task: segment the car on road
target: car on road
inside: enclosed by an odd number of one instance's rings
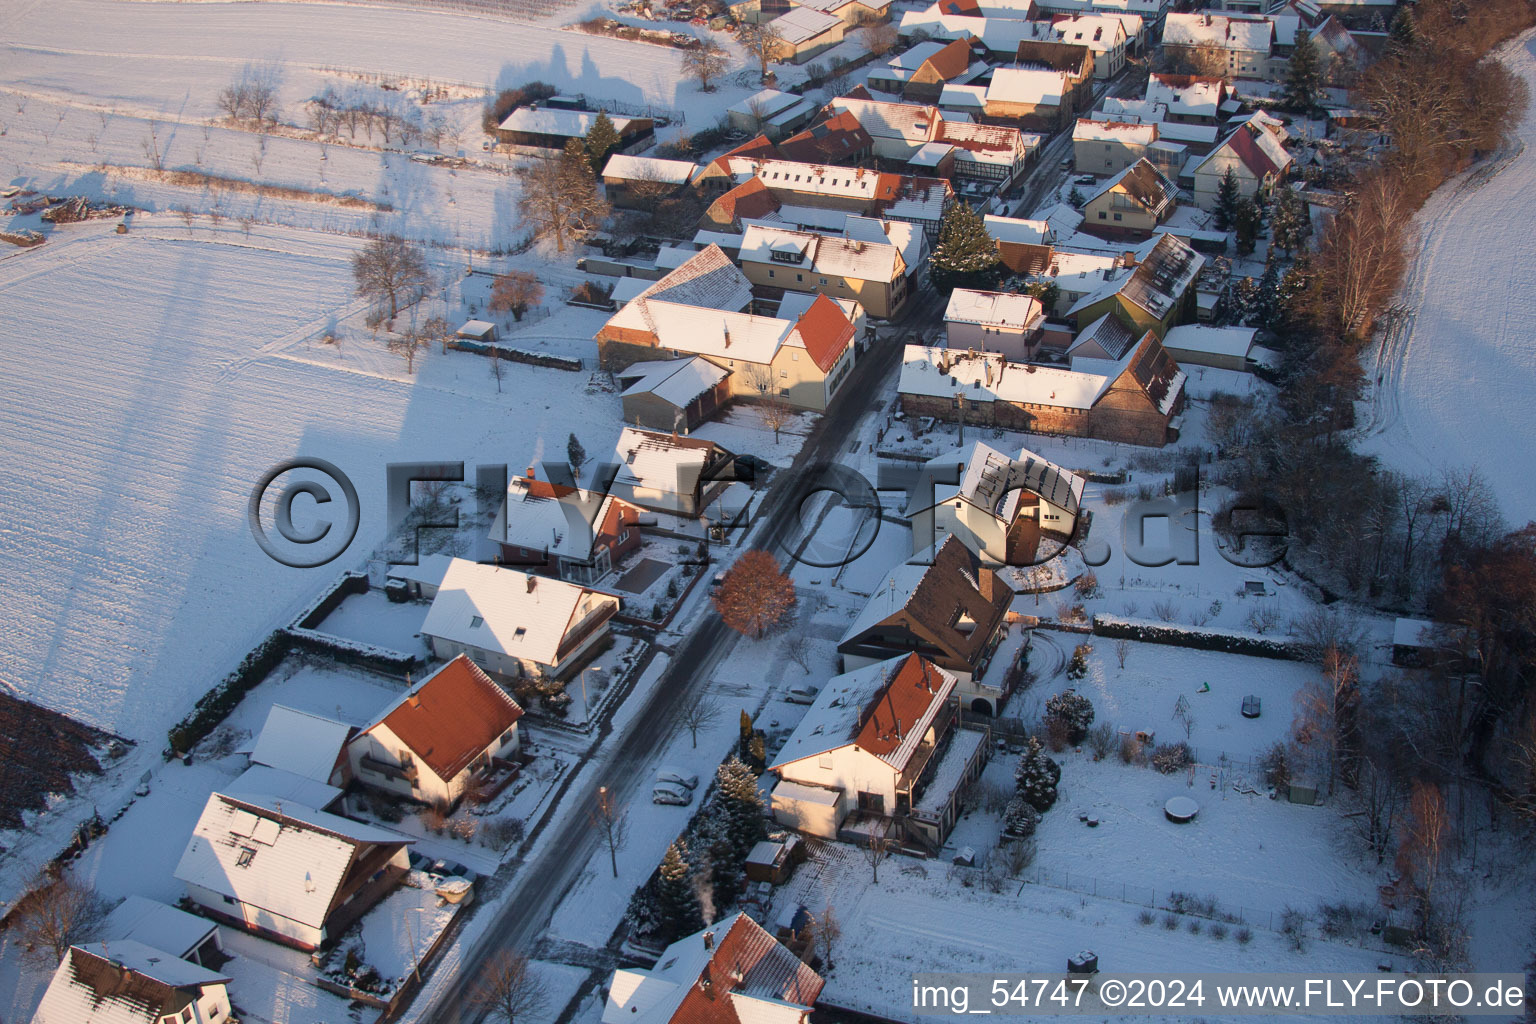
[[[809,705],[813,704],[819,692],[819,688],[806,684],[799,684],[789,689],[784,699],[789,703]]]
[[[1092,185],[1096,184],[1097,180],[1095,176],[1091,174],[1083,174],[1078,176],[1074,179],[1074,183],[1078,185]]]
[[[690,791],[696,789],[699,783],[698,775],[688,774],[674,767],[665,766],[658,769],[655,778],[658,783],[666,783],[683,786]]]
[[[692,802],[692,792],[685,787],[674,783],[658,781],[653,788],[653,803],[667,805],[686,806]]]
[[[735,457],[736,479],[744,482],[755,483],[766,479],[773,468],[769,462],[757,456],[746,454]]]

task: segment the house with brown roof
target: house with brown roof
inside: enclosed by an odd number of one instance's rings
[[[1025,276],[1043,273],[1050,267],[1055,233],[1047,221],[986,215],[984,219],[985,227],[997,243],[1000,258],[1010,271]],[[1046,310],[1047,316],[1055,311]]]
[[[843,111],[819,122],[780,143],[777,149],[785,159],[813,164],[858,164],[870,158],[873,151],[873,139],[851,112]]]
[[[822,411],[829,407],[851,371],[856,355],[855,339],[863,333],[865,310],[856,300],[823,296],[793,319],[750,312],[754,302],[752,281],[715,245],[710,245],[626,304],[600,330],[597,337],[600,364],[617,371],[637,361],[700,356],[728,371],[731,397],[755,399],[777,394],[798,408]],[[804,267],[792,273],[806,274]]]
[[[1173,326],[1185,321],[1193,302],[1194,286],[1207,260],[1184,241],[1164,231],[1125,255],[1097,289],[1075,302],[1068,312],[1080,329],[1112,311],[1137,332],[1153,331],[1161,340]]]
[[[779,155],[776,145],[766,134],[758,134],[709,162],[697,171],[692,180],[692,185],[702,193],[718,195],[730,190],[740,183],[733,177],[731,165],[734,158],[778,159]]]
[[[778,780],[771,795],[772,813],[778,822],[812,835],[862,842],[871,834],[882,835],[923,853],[936,854],[957,818],[961,793],[980,773],[987,759],[987,732],[960,727],[955,675],[915,652],[873,662],[828,680],[769,767]]]
[[[1014,63],[1016,67],[1050,70],[1064,73],[1068,76],[1069,92],[1073,111],[1087,111],[1093,107],[1094,51],[1088,46],[1052,38],[1020,40],[1016,49]]]
[[[1209,211],[1215,208],[1221,182],[1229,169],[1234,174],[1240,195],[1247,197],[1263,196],[1276,184],[1284,179],[1294,159],[1284,147],[1280,131],[1268,120],[1257,116],[1240,124],[1214,149],[1193,168],[1195,200],[1200,209]]]
[[[231,978],[137,941],[122,939],[69,947],[31,1020],[36,1024],[222,1024],[233,1011],[227,989]]]
[[[593,583],[640,546],[639,509],[614,496],[538,478],[536,468],[530,465],[524,475],[510,477],[504,500],[491,525],[488,537],[499,546],[501,564],[582,584]],[[699,396],[693,395],[685,405],[695,407]]]
[[[756,177],[773,193],[782,206],[799,206],[909,222],[919,225],[931,241],[936,239],[943,214],[954,201],[954,191],[948,179],[900,175],[862,168],[843,167],[786,160],[733,157],[728,161],[737,183]]]
[[[369,787],[426,804],[450,806],[458,801],[474,778],[487,772],[494,763],[515,761],[522,746],[518,723],[524,712],[515,700],[467,657],[461,654],[413,687],[399,702],[349,743],[348,756],[356,779]]]
[[[779,199],[760,179],[753,177],[723,193],[713,200],[702,215],[699,227],[704,230],[726,233],[741,233],[744,229],[744,221],[771,218],[782,207]]]
[[[1177,210],[1177,187],[1144,157],[1113,176],[1088,198],[1083,208],[1084,221],[1081,230],[1107,238],[1146,239]]]
[[[666,947],[652,968],[619,968],[611,976],[601,1024],[807,1024],[825,981],[746,914],[738,912]]]
[[[1042,140],[1011,125],[977,123],[969,119],[947,118],[936,105],[876,100],[861,89],[855,93],[832,99],[826,109],[825,116],[852,114],[872,137],[874,155],[884,161],[904,163],[919,175],[943,178],[950,176],[986,180],[1006,189],[1023,172],[1030,155]]]
[[[936,103],[946,83],[966,81],[986,68],[984,62],[976,60],[970,37],[946,41],[939,40],[922,42],[891,58],[883,68],[876,68],[869,76],[869,88],[878,92],[899,94],[906,101],[916,103]]]

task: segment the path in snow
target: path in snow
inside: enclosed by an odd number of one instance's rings
[[[1536,451],[1529,442],[1536,432],[1536,301],[1529,286],[1529,268],[1536,263],[1536,234],[1531,221],[1530,199],[1536,188],[1536,110],[1531,109],[1520,127],[1516,153],[1493,173],[1475,170],[1444,185],[1416,218],[1421,246],[1399,301],[1413,311],[1402,331],[1391,333],[1375,375],[1380,379],[1371,434],[1361,448],[1408,472],[1434,474],[1445,468],[1478,466],[1497,495],[1505,515],[1514,524],[1536,518]],[[1502,59],[1536,91],[1536,34],[1528,33],[1506,47]]]

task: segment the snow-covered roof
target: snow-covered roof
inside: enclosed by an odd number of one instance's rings
[[[571,138],[586,137],[597,117],[596,113],[553,108],[520,107],[512,112],[499,126],[500,130],[521,132],[531,134],[563,136]],[[616,130],[621,132],[634,120],[630,118],[608,115]]]
[[[621,433],[615,447],[615,461],[620,465],[614,482],[633,488],[652,489],[667,493],[685,493],[693,487],[717,448],[710,442],[627,426]]]
[[[494,651],[539,664],[557,664],[559,648],[575,618],[586,588],[562,580],[535,576],[505,567],[455,559],[432,603],[422,627],[423,634],[471,647]]]
[[[1059,105],[1071,87],[1067,74],[1059,71],[1003,67],[995,70],[985,96],[989,103],[998,102]]]
[[[1031,295],[1019,293],[1005,293],[958,288],[951,293],[944,317],[947,322],[968,323],[1010,329],[1027,330],[1041,325],[1044,318],[1040,303]]]
[[[739,182],[754,176],[771,188],[833,196],[875,199],[879,194],[880,173],[872,170],[812,164],[785,160],[766,160],[747,157],[734,157],[728,160],[732,175]]]
[[[367,825],[300,805],[246,795],[237,797],[216,792],[210,795],[174,875],[179,880],[315,928],[322,928],[343,880],[362,846],[412,844],[413,838],[383,827]]]
[[[983,442],[976,441],[960,452],[938,456],[926,464],[932,469],[955,467],[960,469],[959,485],[936,485],[933,504],[938,504],[960,497],[1008,524],[1014,519],[1022,495],[1019,488],[1025,489],[1074,514],[1078,511],[1086,481],[1081,477],[1047,460],[1030,450],[1021,448],[1013,458]],[[908,516],[922,510],[920,506],[907,509]],[[923,506],[933,507],[924,500]]]
[[[229,983],[229,978],[141,942],[120,940],[72,946],[54,973],[53,978],[32,1019],[35,1024],[159,1024],[164,1016],[178,1016],[196,1001],[204,987]]]
[[[436,588],[440,585],[443,577],[452,561],[452,556],[444,554],[418,555],[417,565],[391,565],[386,575],[387,579],[398,579]]]
[[[937,817],[948,807],[955,792],[962,784],[966,771],[977,754],[977,748],[986,741],[986,734],[978,730],[962,729],[957,730],[939,762],[931,771],[921,795],[911,808],[915,813],[930,817]]]
[[[1393,633],[1393,645],[1398,647],[1421,648],[1437,647],[1437,642],[1434,638],[1434,631],[1438,628],[1435,622],[1422,619],[1400,617],[1395,619]]]
[[[1273,25],[1266,17],[1230,15],[1207,12],[1184,13],[1170,12],[1164,20],[1163,46],[1211,46],[1222,49],[1269,53],[1273,37]]]
[[[838,16],[813,9],[809,7],[802,6],[794,8],[770,22],[779,35],[786,43],[797,45],[810,41],[834,29],[841,29],[845,23]]]
[[[614,314],[604,326],[642,331],[656,332],[658,327],[652,312],[653,306],[667,304],[736,312],[746,308],[752,301],[751,283],[718,245],[709,245],[677,268],[651,284]]]
[[[820,275],[863,281],[890,282],[902,273],[904,267],[898,248],[886,241],[874,242],[822,234],[787,230],[752,224],[744,232],[740,256],[743,263],[751,262],[766,265],[784,265],[809,269]]]
[[[781,300],[777,313],[779,318],[789,320],[797,320],[806,313],[819,296],[814,292],[786,292]],[[840,307],[850,321],[855,321],[864,315],[863,307],[855,300],[827,297]]]
[[[616,153],[610,156],[603,169],[602,177],[626,180],[650,180],[678,185],[686,184],[697,170],[697,166],[691,161],[654,158]]]
[[[251,763],[269,766],[327,784],[353,731],[351,726],[333,719],[274,703],[250,756]]]
[[[1192,144],[1206,146],[1214,145],[1220,130],[1214,125],[1189,124],[1169,121],[1163,121],[1157,125],[1161,142]]]
[[[558,484],[535,477],[535,467],[529,467],[528,475],[510,477],[506,494],[492,523],[489,536],[495,541],[570,559],[583,560],[591,556],[594,539],[594,525],[602,523],[606,510],[603,506],[611,499],[601,491]]]
[[[496,332],[496,327],[493,323],[476,319],[469,319],[455,332],[458,336],[470,339],[483,340],[488,340],[494,337]]]
[[[681,359],[645,362],[633,364],[617,375],[621,379],[633,379],[632,383],[624,390],[621,397],[650,393],[679,408],[687,407],[692,401],[716,386],[729,375],[730,371],[700,357],[694,356]]]
[[[851,745],[880,758],[897,771],[902,771],[956,685],[956,677],[917,654],[907,654],[870,665],[829,679],[777,755],[772,767],[777,770],[802,759]]]
[[[1183,325],[1171,329],[1164,340],[1164,346],[1170,349],[1227,356],[1245,357],[1253,345],[1257,330],[1253,328],[1233,327],[1215,327],[1203,325]]]
[[[899,393],[947,398],[963,395],[970,402],[1003,401],[1088,410],[1109,382],[1103,376],[1050,367],[1009,363],[1002,355],[980,354],[973,356],[943,348],[907,345],[899,385]]]
[[[1053,241],[1054,236],[1050,224],[1043,220],[1016,218],[988,215],[984,216],[984,226],[996,241],[1019,244],[1048,245]]]
[[[651,969],[619,969],[610,977],[608,999],[600,1020],[607,1024],[800,1024],[817,1001],[824,982],[812,969],[742,912],[668,945]]]
[[[1205,258],[1175,236],[1162,231],[1138,249],[1139,262],[1131,273],[1111,280],[1073,305],[1070,312],[1074,314],[1116,293],[1158,319],[1168,314],[1194,281],[1205,264]]]
[[[1072,137],[1074,141],[1113,142],[1131,146],[1145,146],[1155,141],[1158,135],[1158,126],[1154,124],[1143,124],[1114,121],[1102,121],[1079,118],[1075,124]]]
[[[1120,359],[1140,338],[1139,333],[1132,331],[1115,313],[1105,313],[1078,334],[1066,351],[1069,357],[1081,354],[1083,349],[1094,343],[1103,350],[1111,361]]]
[[[848,97],[839,97],[831,100],[828,106],[835,111],[850,111],[873,139],[898,139],[917,146],[932,140],[943,117],[935,106]]]
[[[800,106],[809,106],[807,101],[795,94],[772,89],[763,89],[728,107],[728,112],[754,118],[758,117],[771,118]]]
[[[943,86],[939,100],[939,106],[945,110],[955,110],[980,111],[984,109],[987,90],[985,86],[947,83]]]
[[[1141,26],[1139,16],[1127,14],[1082,14],[1054,20],[1051,24],[1057,40],[1076,45],[1086,46],[1096,52],[1106,52],[1125,42],[1127,36],[1139,33]]]
[[[329,807],[343,792],[339,788],[293,772],[254,763],[236,779],[225,787],[230,794],[237,796],[248,795],[271,798],[317,808]]]
[[[103,922],[99,933],[115,945],[120,940],[131,940],[183,958],[204,942],[218,928],[214,922],[169,905],[138,895],[129,895]]]
[[[1216,119],[1225,91],[1224,82],[1221,78],[1193,76],[1153,74],[1149,77],[1146,93],[1147,100],[1164,104],[1172,115],[1195,116]]]

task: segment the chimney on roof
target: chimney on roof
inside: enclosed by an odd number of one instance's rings
[[[407,705],[412,708],[419,708],[420,706],[419,692],[414,691],[407,695],[406,701]]]
[[[531,480],[536,479],[535,467],[531,465],[527,467],[526,473],[526,477]]]
[[[712,950],[714,946],[714,932],[711,930],[706,930],[702,937],[705,950]]]
[[[531,574],[526,577],[526,593],[532,593],[535,591],[537,584],[537,577]]]

